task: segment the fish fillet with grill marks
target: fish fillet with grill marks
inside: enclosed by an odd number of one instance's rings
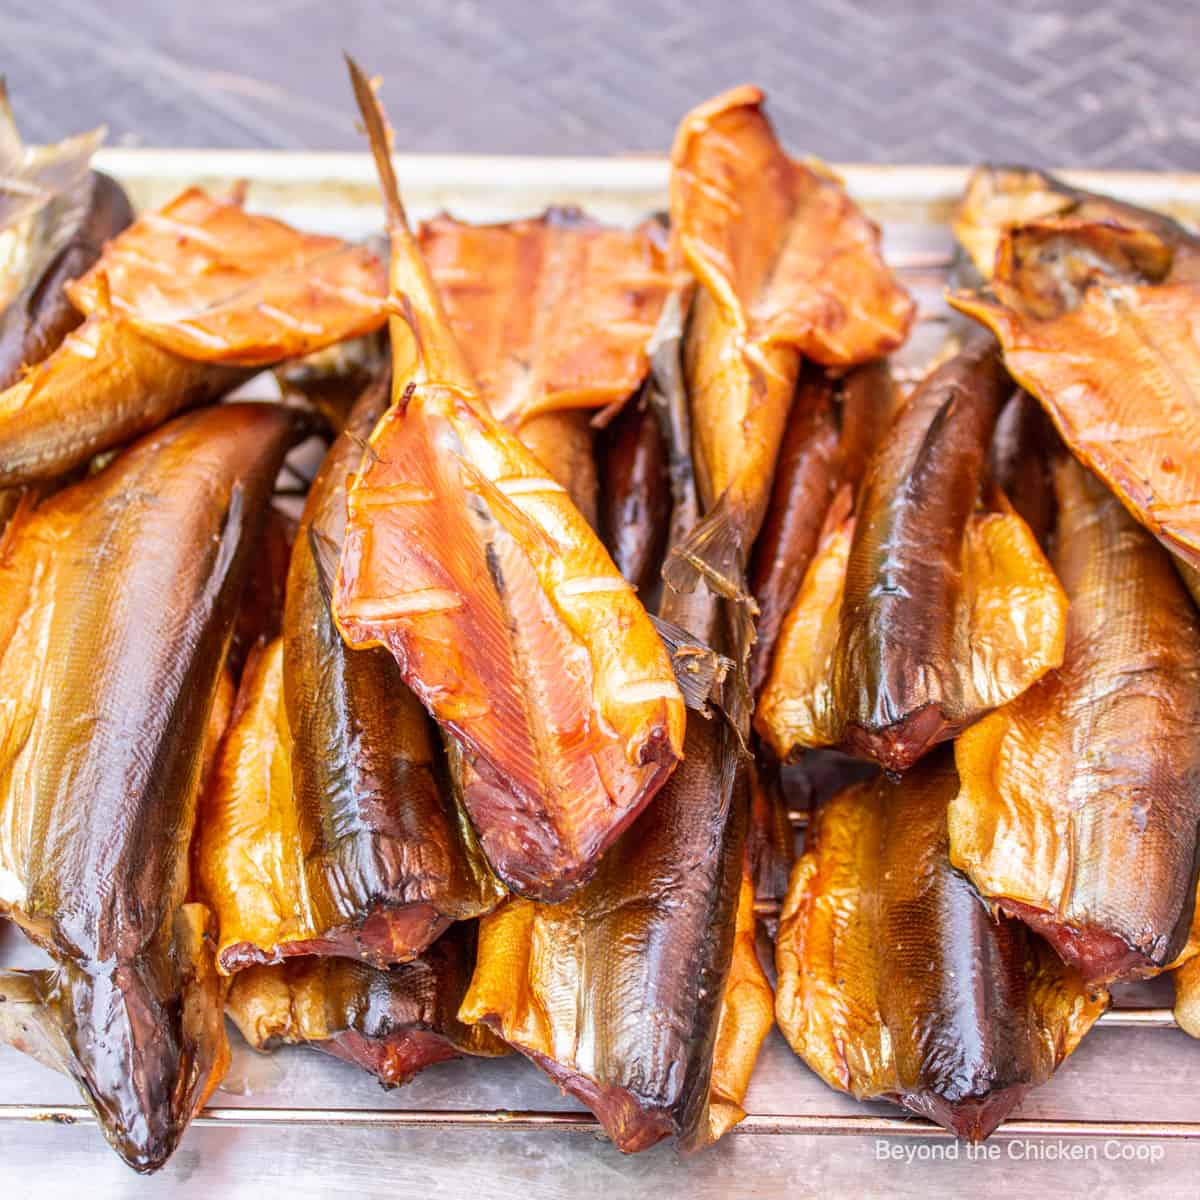
[[[589,877],[603,851],[661,787],[681,755],[685,713],[670,661],[645,610],[563,488],[489,412],[442,306],[435,284],[406,222],[387,154],[387,128],[368,82],[355,70],[355,82],[384,184],[392,249],[394,404],[377,425],[348,498],[348,526],[335,587],[334,613],[344,637],[355,647],[386,645],[398,662],[406,682],[439,723],[461,742],[471,766],[464,801],[490,863],[509,886],[526,895],[560,899]]]

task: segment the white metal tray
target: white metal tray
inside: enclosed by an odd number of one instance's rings
[[[70,1082],[6,1047],[0,1047],[0,1196],[149,1195],[163,1189],[180,1196],[325,1196],[338,1189],[361,1195],[563,1196],[603,1189],[612,1196],[657,1193],[697,1196],[842,1194],[934,1195],[1012,1186],[1103,1196],[1111,1189],[1174,1193],[1200,1166],[1200,1046],[1173,1027],[1167,981],[1127,991],[1077,1053],[978,1152],[957,1144],[939,1129],[886,1105],[860,1105],[822,1085],[773,1031],[765,1046],[747,1099],[748,1119],[717,1147],[686,1157],[669,1144],[626,1158],[600,1136],[590,1114],[522,1059],[460,1061],[431,1067],[405,1088],[386,1093],[356,1068],[302,1047],[256,1056],[236,1036],[231,1072],[166,1168],[150,1180],[136,1177],[109,1152]],[[657,158],[587,159],[426,157],[399,157],[398,171],[409,209],[418,218],[444,208],[466,219],[491,220],[527,215],[551,204],[578,204],[600,219],[627,224],[666,204],[667,163]],[[137,207],[161,203],[190,183],[220,190],[239,178],[250,180],[250,205],[312,229],[359,237],[379,229],[380,209],[372,165],[367,155],[202,151],[111,150],[96,163],[126,184]],[[947,221],[967,174],[960,168],[839,167],[852,194],[885,229],[885,251],[919,301],[921,321],[900,365],[915,370],[942,338],[942,289],[953,246]],[[1072,181],[1200,222],[1200,175],[1064,172]],[[42,960],[11,927],[0,925],[0,965],[34,965]]]

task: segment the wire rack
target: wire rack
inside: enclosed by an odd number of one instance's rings
[[[550,204],[583,206],[600,219],[629,222],[666,205],[667,164],[657,158],[572,159],[399,156],[397,162],[410,210],[420,217],[446,207],[466,219],[491,220],[526,215]],[[96,165],[122,179],[138,206],[161,203],[192,182],[219,189],[236,179],[250,180],[251,205],[313,228],[356,237],[378,229],[380,209],[369,155],[207,151],[115,150],[100,153]],[[953,242],[946,223],[967,176],[965,169],[860,167],[838,167],[851,193],[884,228],[887,257],[918,302],[918,323],[907,345],[893,363],[899,381],[913,381],[944,339],[948,316],[943,295],[953,260]],[[202,1127],[338,1126],[355,1128],[489,1130],[601,1134],[601,1126],[589,1112],[468,1108],[357,1108],[217,1105],[204,1109],[193,1122]],[[938,1125],[897,1111],[896,1115],[751,1113],[731,1131],[735,1135],[901,1136],[906,1138],[947,1139],[953,1136]],[[1051,1138],[1200,1140],[1200,1122],[1030,1119],[1012,1119],[999,1125],[992,1138]],[[1075,182],[1200,223],[1200,175],[1112,172],[1066,173]],[[95,1123],[85,1104],[0,1103],[0,1125],[24,1122]],[[1179,1028],[1169,1007],[1117,1007],[1100,1016],[1101,1028],[1171,1030]],[[793,825],[802,830],[806,814],[791,812]],[[759,905],[760,915],[770,915],[773,906]]]

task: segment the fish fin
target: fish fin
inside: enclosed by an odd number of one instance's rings
[[[378,79],[369,79],[350,55],[346,53],[345,58],[381,185],[389,227],[408,229],[408,220],[400,194],[392,160],[393,146],[393,134],[377,96]]]
[[[749,548],[743,545],[740,531],[741,522],[735,519],[732,494],[727,489],[712,509],[670,553],[662,571],[664,581],[678,592],[692,592],[701,579],[718,595],[746,605],[756,612],[753,599],[746,590],[742,572],[744,560]]]
[[[732,660],[714,650],[681,626],[667,619],[651,614],[650,620],[670,653],[676,681],[682,693],[687,707],[707,717],[711,715],[710,702],[721,708],[727,679],[735,665]]]
[[[28,1055],[43,1065],[58,1071],[66,1071],[69,1051],[61,1028],[47,1004],[47,997],[54,993],[59,973],[54,969],[36,970],[8,970],[0,972],[0,1041]]]
[[[329,536],[316,529],[313,525],[309,525],[306,531],[309,548],[313,558],[316,571],[318,585],[324,602],[327,607],[331,606],[340,553],[340,549]]]

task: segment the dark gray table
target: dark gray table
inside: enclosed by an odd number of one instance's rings
[[[398,150],[438,152],[588,154],[666,149],[677,119],[689,106],[733,82],[756,81],[768,89],[773,115],[793,149],[841,161],[932,163],[1022,159],[1064,165],[1188,170],[1200,166],[1200,118],[1195,81],[1200,6],[1185,0],[964,0],[953,3],[880,0],[387,0],[0,0],[0,62],[26,135],[40,141],[105,120],[117,145],[356,149],[350,94],[338,52],[344,47],[386,78],[384,95],[397,126]]]

